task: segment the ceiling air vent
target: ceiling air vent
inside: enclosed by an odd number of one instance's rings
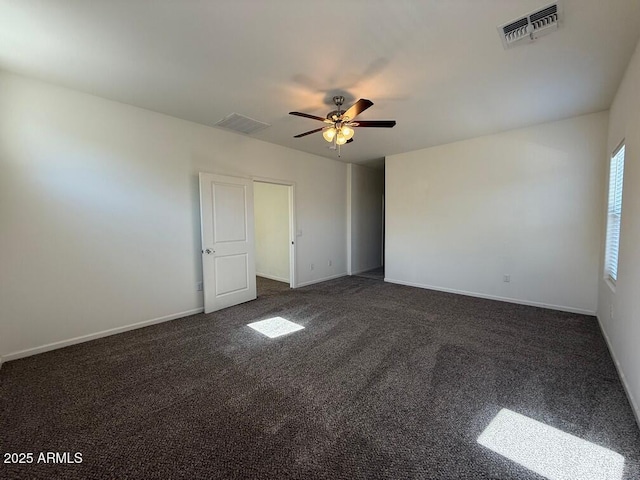
[[[221,127],[227,129],[246,134],[251,134],[270,126],[271,125],[236,113],[232,113],[216,123],[215,126]]]
[[[497,28],[505,49],[511,48],[519,44],[530,43],[540,37],[553,32],[559,28],[560,23],[563,19],[563,13],[560,2],[556,2],[520,18],[511,21]]]

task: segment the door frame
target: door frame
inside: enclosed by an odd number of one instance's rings
[[[296,184],[292,181],[271,178],[258,176],[252,176],[251,179],[254,182],[265,183],[285,186],[288,187],[289,209],[289,266],[290,288],[294,289],[298,287],[296,263],[297,253],[297,244],[296,211],[295,193],[296,189]]]

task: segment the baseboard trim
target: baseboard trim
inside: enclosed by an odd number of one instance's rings
[[[290,284],[290,280],[285,278],[279,277],[278,276],[261,273],[256,273],[256,277],[257,276],[277,281],[285,283]]]
[[[194,309],[169,315],[131,324],[73,338],[23,350],[5,355],[0,358],[0,364],[6,362],[73,345],[137,329],[181,318],[195,314],[201,313],[205,310],[201,307]]]
[[[349,275],[345,272],[346,273],[342,273],[322,278],[301,283],[299,283],[297,287],[303,287],[335,279]]]
[[[600,329],[604,337],[610,354],[613,360],[619,377],[623,385],[624,389],[633,411],[638,426],[640,429],[640,407],[629,387],[623,370],[617,358],[609,337],[600,318],[596,316],[597,318]]]
[[[586,315],[595,316],[597,312],[588,310],[571,307],[548,304],[538,302],[526,301],[507,297],[503,297],[460,290],[434,286],[393,279],[385,277],[384,281],[390,283],[445,292],[480,298],[536,307]]]

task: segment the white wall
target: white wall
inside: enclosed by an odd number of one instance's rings
[[[289,224],[289,187],[285,185],[272,184],[268,183],[254,182],[254,202],[256,257],[256,274],[261,276],[288,283],[290,279],[289,264],[290,231]]]
[[[639,424],[640,422],[640,43],[639,43],[610,110],[607,158],[601,175],[608,180],[608,165],[611,154],[621,141],[625,140],[625,161],[621,233],[619,256],[618,278],[614,290],[604,280],[604,249],[601,257],[599,273],[599,294],[598,317],[634,407]],[[606,209],[601,218],[603,239],[606,228]],[[606,186],[600,199],[602,205],[606,208],[607,200]]]
[[[0,355],[10,358],[36,351],[39,347],[137,323],[178,316],[200,310],[204,301],[195,286],[202,278],[197,172],[201,171],[248,177],[257,176],[295,182],[297,227],[304,233],[297,239],[298,279],[299,285],[346,273],[346,164],[330,160],[223,131],[13,75],[0,73],[0,328]]]
[[[386,161],[386,231],[385,276],[389,281],[581,312],[595,313],[600,259],[603,178],[602,167],[606,151],[607,112],[603,112],[388,157]],[[503,283],[503,274],[511,275],[511,283]]]
[[[347,200],[348,204],[347,223],[348,263],[348,273],[355,274],[380,267],[382,263],[382,197],[384,190],[384,171],[353,164],[349,164],[347,172]]]

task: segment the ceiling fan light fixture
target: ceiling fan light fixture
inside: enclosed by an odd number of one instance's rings
[[[294,136],[294,138],[299,138],[320,132],[322,132],[323,138],[331,144],[330,148],[338,151],[338,157],[340,157],[340,146],[344,145],[353,141],[354,133],[354,127],[366,127],[391,128],[396,125],[396,120],[385,120],[353,121],[357,116],[374,104],[368,99],[360,99],[344,112],[341,107],[344,102],[344,97],[336,95],[333,99],[337,109],[330,112],[324,118],[311,114],[293,111],[288,113],[292,115],[303,117],[322,122],[326,125]]]
[[[335,128],[333,127],[329,127],[331,128],[324,129],[322,134],[324,138],[327,142],[333,142],[333,140],[337,133]]]
[[[351,127],[347,126],[343,126],[341,130],[342,135],[344,136],[347,141],[351,139],[353,137],[355,132],[354,131]]]

